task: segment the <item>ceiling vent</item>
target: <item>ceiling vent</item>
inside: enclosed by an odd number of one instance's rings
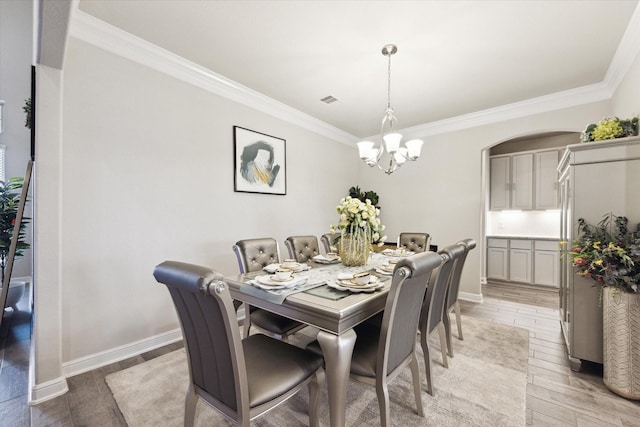
[[[321,99],[321,101],[327,104],[330,104],[334,102],[339,101],[339,99],[338,99],[333,96],[329,95]]]

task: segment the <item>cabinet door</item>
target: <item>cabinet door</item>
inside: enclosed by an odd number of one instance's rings
[[[534,254],[534,280],[536,284],[558,287],[559,281],[559,253],[556,251],[552,251],[536,250]]]
[[[559,157],[559,152],[555,150],[545,152],[535,153],[535,209],[558,209],[559,204],[558,189],[558,176],[557,169]]]
[[[490,210],[501,210],[510,208],[510,189],[509,185],[510,181],[510,157],[498,157],[490,159]]]
[[[521,154],[512,156],[511,161],[512,174],[511,185],[511,209],[533,209],[533,154]]]
[[[487,278],[490,278],[502,280],[508,280],[507,262],[508,258],[508,248],[497,248],[489,247],[487,250]]]
[[[510,249],[509,256],[509,280],[520,282],[531,283],[532,279],[532,252],[528,249]]]

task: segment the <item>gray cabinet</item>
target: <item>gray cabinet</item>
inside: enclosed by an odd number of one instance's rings
[[[622,139],[569,145],[566,150],[559,165],[561,202],[561,239],[570,243],[563,248],[563,252],[578,235],[577,220],[583,218],[593,224],[598,223],[606,213],[612,212],[617,215],[627,216],[632,223],[638,223],[640,216],[640,137],[631,137]],[[600,289],[594,286],[591,280],[576,275],[571,264],[563,260],[560,269],[560,312],[562,329],[565,340],[572,369],[579,370],[582,359],[602,364],[602,310],[599,303]]]
[[[487,277],[489,278],[501,280],[508,280],[508,239],[490,238],[489,237],[487,247]]]
[[[509,280],[517,282],[528,283],[532,282],[532,240],[511,239],[509,242]]]
[[[523,210],[532,209],[533,205],[533,153],[522,154],[492,157],[490,161],[490,209],[495,210],[518,209]]]
[[[535,152],[535,199],[534,208],[539,210],[558,209],[559,205],[559,191],[558,174],[557,170],[560,153],[558,150]]]
[[[536,240],[534,243],[534,283],[540,285],[556,287],[559,287],[560,271],[560,260],[557,241],[546,241]]]
[[[487,242],[486,274],[488,279],[540,285],[558,287],[560,274],[559,241],[546,239],[495,237],[488,237]]]
[[[518,154],[495,156],[490,158],[490,210],[537,210],[558,209],[559,203],[559,190],[557,169],[560,151],[556,150],[535,151]]]

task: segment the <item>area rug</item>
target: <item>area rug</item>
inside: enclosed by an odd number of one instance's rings
[[[389,386],[392,425],[401,426],[525,426],[525,413],[529,332],[524,329],[463,316],[462,320],[464,340],[459,340],[454,336],[454,358],[449,358],[449,370],[442,366],[437,333],[432,334],[432,364],[435,392],[435,397],[423,392],[425,418],[416,415],[409,368]],[[184,348],[127,369],[108,375],[106,380],[121,411],[129,426],[183,426],[184,399],[188,381],[188,372]],[[380,425],[378,405],[374,388],[351,381],[349,385],[346,421],[347,426],[371,426]],[[308,425],[308,395],[306,389],[285,403],[252,423],[255,426],[275,427]],[[229,426],[233,425],[204,403],[198,402],[195,426]],[[320,406],[320,425],[329,425],[328,400],[325,386]],[[313,338],[304,334],[295,334],[301,346]],[[421,362],[421,375],[424,390],[424,366]],[[452,330],[457,331],[454,320]]]

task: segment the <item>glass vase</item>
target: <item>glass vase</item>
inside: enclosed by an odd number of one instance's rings
[[[340,240],[339,248],[339,252],[343,265],[348,266],[359,266],[366,265],[368,260],[371,248],[371,245],[368,233],[355,231],[354,233],[347,234],[343,234]]]

